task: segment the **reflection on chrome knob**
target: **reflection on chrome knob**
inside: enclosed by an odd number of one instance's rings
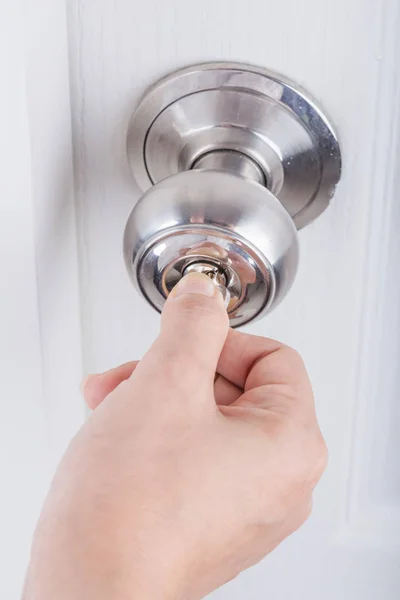
[[[229,63],[211,63],[182,70],[163,80],[148,91],[133,116],[128,133],[128,154],[135,179],[145,192],[131,212],[124,235],[124,257],[129,274],[136,287],[154,308],[161,311],[166,298],[181,277],[193,270],[206,273],[223,292],[231,325],[237,327],[262,316],[273,309],[286,295],[294,280],[298,263],[299,249],[297,229],[307,224],[326,208],[340,175],[340,152],[333,130],[313,101],[291,84],[262,69]]]
[[[161,310],[165,299],[174,286],[192,264],[202,262],[218,269],[224,279],[229,296],[228,312],[233,326],[241,325],[272,308],[286,294],[292,283],[296,272],[298,260],[298,235],[293,221],[281,204],[267,189],[259,184],[231,173],[222,171],[198,171],[194,170],[172,176],[152,187],[139,201],[130,215],[126,228],[124,240],[125,259],[133,280],[142,293],[156,309]]]

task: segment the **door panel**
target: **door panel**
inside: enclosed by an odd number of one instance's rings
[[[84,407],[77,388],[81,376],[79,291],[72,162],[71,116],[69,90],[67,33],[64,0],[38,0],[34,3],[22,0],[5,0],[0,3],[0,70],[3,84],[0,96],[0,253],[1,265],[0,288],[0,459],[1,486],[0,501],[0,599],[19,600],[29,553],[32,533],[54,469],[71,436],[84,421]]]
[[[337,0],[333,2],[314,0],[249,0],[245,5],[227,0],[205,0],[197,4],[181,1],[150,0],[146,2],[71,0],[68,5],[70,72],[81,285],[82,345],[84,371],[97,371],[142,355],[158,332],[159,318],[134,292],[125,273],[121,250],[123,227],[139,193],[131,179],[125,155],[125,139],[128,120],[143,90],[160,76],[187,64],[215,59],[244,61],[274,69],[299,82],[318,99],[339,129],[344,161],[343,178],[330,208],[316,223],[300,232],[301,267],[293,289],[277,311],[246,329],[257,334],[275,337],[297,348],[305,359],[314,387],[319,419],[330,450],[330,466],[316,493],[314,514],[308,523],[265,561],[212,595],[216,598],[282,598],[308,597],[312,599],[397,598],[400,584],[400,477],[396,462],[400,447],[397,440],[399,372],[400,279],[398,271],[400,211],[396,199],[399,190],[400,90],[399,0]]]

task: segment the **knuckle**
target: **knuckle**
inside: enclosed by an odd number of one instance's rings
[[[304,476],[313,488],[321,477],[326,468],[328,460],[328,452],[326,444],[321,434],[318,432],[313,438],[305,449],[303,462]]]
[[[311,515],[313,511],[313,500],[312,496],[311,496],[306,504],[305,503],[304,511],[303,516],[304,514],[304,521],[306,521]]]
[[[286,457],[289,464],[288,471],[290,480],[289,484],[294,489],[305,490],[312,490],[320,479],[326,468],[328,460],[328,452],[326,444],[319,429],[314,429],[310,432],[309,426],[305,425],[299,430],[298,425],[293,424],[286,432],[286,438],[290,449]]]
[[[316,461],[315,468],[316,474],[318,479],[321,477],[327,466],[328,462],[328,449],[325,441],[321,434],[319,434],[318,439],[316,444],[317,448],[315,455],[315,463]]]
[[[296,530],[302,526],[308,519],[311,515],[313,506],[312,499],[308,501],[303,503],[300,507],[298,512],[296,516],[296,521],[294,527],[295,531]]]
[[[304,361],[302,357],[299,352],[295,349],[289,346],[283,346],[283,351],[285,354],[285,358],[287,362],[291,365],[293,369],[306,371],[306,369]]]
[[[305,501],[303,500],[297,504],[296,508],[289,511],[289,523],[290,533],[293,533],[303,526],[310,516],[312,511],[312,499]]]

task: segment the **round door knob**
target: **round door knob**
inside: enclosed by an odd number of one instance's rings
[[[225,286],[229,295],[227,309],[233,326],[241,325],[272,308],[283,298],[293,282],[298,262],[298,238],[296,228],[290,216],[273,194],[260,184],[228,172],[213,170],[194,170],[174,175],[155,185],[140,199],[129,217],[124,236],[124,250],[128,269],[136,286],[157,310],[161,310],[166,297],[182,276],[195,264],[209,265],[211,272],[219,276],[219,283]]]
[[[312,100],[292,84],[262,69],[229,63],[212,63],[182,70],[162,80],[147,92],[132,118],[128,134],[128,155],[136,181],[145,192],[131,212],[124,234],[124,255],[127,268],[134,285],[156,310],[161,311],[166,298],[181,277],[192,271],[206,273],[223,292],[231,326],[237,327],[262,316],[273,309],[287,294],[295,278],[299,254],[298,229],[312,220],[326,208],[340,176],[340,151],[333,129]]]

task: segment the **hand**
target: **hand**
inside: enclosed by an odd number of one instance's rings
[[[205,275],[192,274],[182,279],[165,304],[160,335],[140,363],[131,363],[88,379],[83,392],[90,407],[97,409],[72,442],[58,470],[36,531],[24,600],[136,599],[167,600],[199,599],[261,559],[301,525],[310,513],[312,492],[326,465],[326,450],[316,419],[311,387],[302,360],[295,351],[277,342],[230,330],[221,295]]]

